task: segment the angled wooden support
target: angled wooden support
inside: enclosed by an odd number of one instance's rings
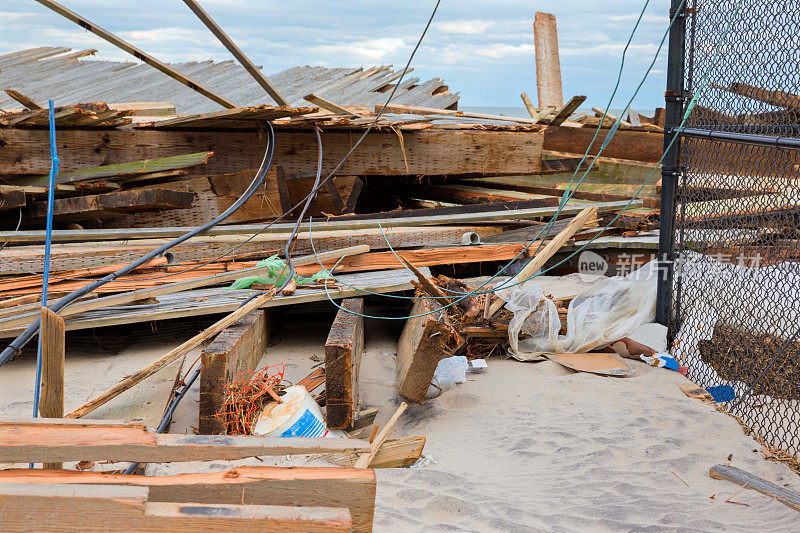
[[[147,64],[155,68],[175,80],[226,108],[235,108],[236,105],[213,92],[199,83],[181,73],[138,48],[114,35],[63,6],[51,0],[35,0],[41,4],[107,41]]]
[[[13,89],[8,88],[4,90],[8,95],[10,97],[15,100],[21,104],[26,108],[32,110],[40,110],[45,108],[42,105],[36,102],[32,99],[21,93]]]
[[[536,118],[539,111],[534,107],[529,97],[526,92],[521,92],[521,98],[531,118]]]
[[[180,533],[273,531],[294,532],[344,532],[352,530],[352,521],[349,510],[342,508],[300,507],[207,503],[197,503],[193,500],[172,503],[151,501],[150,489],[144,486],[0,483],[0,520],[5,531],[34,531],[48,533],[75,531],[94,533],[117,531],[167,531]]]
[[[255,370],[266,350],[270,335],[272,316],[272,309],[256,309],[243,317],[220,333],[202,353],[202,368],[200,377],[199,430],[201,434],[225,434],[227,429],[222,416],[225,386],[231,384],[240,374]]]
[[[364,298],[344,299],[333,323],[325,345],[326,407],[326,422],[328,427],[343,429],[351,426],[358,406],[358,381],[360,362],[364,346],[364,321],[363,316]]]
[[[360,115],[315,94],[311,93],[303,97],[303,99],[319,107],[336,114],[344,115],[361,118],[364,115]]]
[[[556,114],[556,115],[549,123],[550,126],[559,126],[571,116],[587,98],[586,96],[581,95],[577,96],[573,96],[567,104],[562,107]]]
[[[125,378],[103,393],[68,414],[66,418],[79,418],[84,416],[145,379],[200,345],[205,341],[213,337],[252,311],[259,308],[274,297],[275,289],[255,298],[206,329],[169,352],[160,358],[139,371]]]
[[[266,78],[259,68],[255,65],[235,43],[210,16],[195,0],[184,0],[184,2],[218,39],[241,64],[245,69],[277,103],[281,106],[287,106],[290,104]]]
[[[91,472],[36,470],[10,470],[0,471],[0,485],[14,483],[95,486],[121,485],[131,487],[148,487],[150,502],[193,502],[204,504],[282,505],[305,507],[328,507],[348,509],[353,520],[353,531],[364,533],[372,530],[376,489],[376,478],[373,470],[365,469],[320,467],[312,468],[303,467],[291,468],[245,466],[218,472],[161,476],[136,476]]]
[[[595,205],[591,205],[583,210],[560,232],[550,241],[512,278],[508,282],[500,285],[511,286],[518,282],[526,280],[533,276],[562,247],[566,244],[566,242],[586,224],[593,224],[598,211]],[[492,303],[489,308],[488,317],[492,317],[507,302],[498,296]]]

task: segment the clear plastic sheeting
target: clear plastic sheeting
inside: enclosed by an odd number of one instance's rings
[[[657,263],[653,261],[624,277],[598,278],[591,287],[572,299],[568,308],[566,334],[560,335],[561,323],[555,303],[544,294],[534,278],[520,285],[497,292],[507,302],[505,308],[515,314],[509,325],[510,354],[517,359],[524,361],[541,359],[543,353],[580,353],[604,346],[631,334],[639,327],[654,320],[658,270]]]

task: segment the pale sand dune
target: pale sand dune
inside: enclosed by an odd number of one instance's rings
[[[800,478],[783,465],[762,460],[758,443],[744,434],[736,421],[702,402],[685,397],[675,384],[685,382],[680,374],[632,362],[640,374],[628,380],[572,373],[551,362],[531,363],[492,359],[485,373],[469,376],[471,380],[420,406],[412,405],[400,419],[394,437],[426,435],[424,464],[406,469],[379,470],[375,532],[481,531],[796,531],[800,525],[799,513],[756,492],[708,477],[708,469],[733,454],[732,464],[778,484],[800,490]],[[362,362],[362,407],[379,407],[378,423],[385,423],[400,403],[394,384],[395,349],[401,322],[367,321],[367,352]],[[296,381],[308,372],[321,350],[332,316],[297,314],[286,317],[265,360],[270,363],[287,362],[287,378]],[[82,357],[74,355],[68,361],[68,404],[87,394],[92,366],[98,380],[113,381],[141,360],[138,356]],[[33,367],[31,358],[26,357],[0,370],[1,415],[27,416]],[[172,431],[183,432],[197,423],[197,387],[180,406]],[[150,465],[148,473],[169,473],[228,468],[232,463]],[[322,463],[317,459],[279,457],[245,461],[250,464],[276,464],[284,466]],[[724,503],[735,493],[734,500],[750,506]]]
[[[551,362],[523,363],[512,360],[490,360],[488,370],[421,406],[411,405],[399,422],[396,436],[427,435],[425,454],[432,462],[422,468],[378,470],[378,498],[375,521],[375,531],[616,531],[677,529],[699,531],[791,531],[800,527],[799,513],[752,490],[741,490],[733,499],[750,507],[723,502],[740,489],[736,484],[709,478],[708,469],[733,454],[731,464],[776,483],[800,490],[800,478],[783,465],[762,460],[759,444],[744,434],[736,421],[697,400],[686,397],[675,384],[687,382],[680,374],[632,362],[640,374],[628,380],[572,373]],[[392,337],[381,338],[380,327],[371,328],[361,382],[365,402],[380,407],[380,422],[389,417],[399,400],[385,382],[393,380]]]

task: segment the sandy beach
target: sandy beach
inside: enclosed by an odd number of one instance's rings
[[[423,405],[411,405],[397,424],[393,437],[422,435],[428,437],[422,460],[410,468],[379,470],[374,530],[379,532],[440,531],[753,531],[788,531],[796,529],[800,516],[794,510],[759,493],[708,477],[709,467],[727,462],[782,486],[800,490],[800,478],[784,465],[763,460],[760,444],[744,433],[736,420],[697,400],[686,397],[677,386],[688,381],[677,373],[632,362],[638,375],[625,379],[571,372],[552,362],[527,363],[497,358],[489,360],[488,369]],[[377,423],[384,424],[400,403],[394,382],[396,340],[402,323],[395,321],[368,321],[366,347],[361,376],[362,407],[379,407]],[[320,354],[309,353],[305,346],[322,346],[331,317],[329,313],[302,314],[294,311],[283,316],[263,363],[287,362],[287,378],[294,381],[304,376]],[[128,346],[116,357],[69,353],[67,361],[67,407],[77,404],[88,389],[74,381],[91,375],[107,384],[129,372],[142,348]],[[0,374],[1,416],[28,416],[30,407],[25,391],[33,377],[33,359],[28,355],[6,366]],[[197,423],[197,387],[180,406],[171,431],[188,433]],[[326,464],[320,459],[293,457],[246,461],[252,464]],[[147,473],[159,474],[198,469],[198,465],[151,465]],[[222,469],[231,463],[206,464],[203,469]],[[148,346],[148,357],[159,351]]]

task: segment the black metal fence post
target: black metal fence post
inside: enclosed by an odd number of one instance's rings
[[[660,266],[656,310],[656,321],[661,324],[668,325],[671,310],[672,288],[674,273],[674,243],[676,195],[679,175],[680,142],[676,141],[670,148],[663,160],[660,217],[659,250],[658,257]],[[686,7],[681,8],[682,0],[671,0],[670,20],[678,13],[677,17],[670,30],[665,99],[665,134],[664,145],[665,151],[676,133],[672,130],[679,125],[684,111],[684,62],[685,40],[685,19]]]

